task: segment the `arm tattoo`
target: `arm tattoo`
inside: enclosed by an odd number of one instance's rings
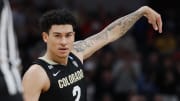
[[[75,51],[76,50],[78,52],[82,52],[87,48],[91,46],[91,43],[87,43],[89,42],[83,40],[76,42],[73,47]]]
[[[94,46],[92,50],[90,51],[94,52],[99,49],[105,45],[109,42],[113,40],[118,38],[126,32],[142,15],[142,12],[138,11],[136,11],[132,13],[120,18],[113,22],[102,31],[99,33],[88,38],[87,39],[76,42],[73,47],[76,52],[82,52],[86,50],[87,49],[92,48],[90,47]],[[110,33],[115,29],[116,29],[117,26],[119,30],[114,32],[118,32],[116,33]]]
[[[134,12],[129,14],[125,16],[118,19],[107,27],[107,31],[112,31],[114,27],[115,28],[117,25],[119,28],[121,33],[118,34],[123,34],[127,32],[129,28],[131,28],[134,23],[139,19],[140,19],[141,16],[142,18],[142,12],[138,11],[136,11]]]
[[[89,48],[93,46],[97,43],[99,42],[104,43],[107,41],[108,37],[108,35],[106,31],[105,33],[101,34],[99,33],[88,38],[84,40],[79,41],[75,43],[73,48],[78,52],[82,52]]]

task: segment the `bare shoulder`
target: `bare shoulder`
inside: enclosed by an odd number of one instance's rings
[[[23,77],[23,79],[29,79],[27,80],[31,79],[29,80],[33,79],[37,80],[39,77],[44,77],[46,74],[42,67],[39,65],[35,64],[29,67],[29,68],[25,73]],[[37,77],[35,78],[32,77]],[[41,79],[42,78],[40,78],[40,79]]]
[[[22,80],[23,86],[25,90],[28,90],[33,84],[33,88],[37,90],[41,90],[40,91],[45,89],[48,88],[48,85],[47,85],[49,81],[48,77],[45,71],[40,65],[35,64],[29,67],[29,68],[25,73]]]

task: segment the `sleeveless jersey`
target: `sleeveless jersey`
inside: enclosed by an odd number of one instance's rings
[[[86,87],[84,74],[83,70],[83,66],[81,62],[74,54],[70,53],[69,57],[68,58],[68,62],[66,66],[58,64],[54,65],[48,63],[41,59],[37,59],[34,63],[42,66],[46,72],[49,78],[50,82],[50,86],[49,90],[43,93],[41,93],[39,100],[40,101],[86,101]]]

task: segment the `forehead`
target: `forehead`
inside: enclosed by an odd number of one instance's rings
[[[69,32],[73,32],[73,26],[69,24],[66,24],[62,25],[52,25],[50,29],[50,33],[53,32],[65,33]]]

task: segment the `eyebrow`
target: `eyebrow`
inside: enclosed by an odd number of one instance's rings
[[[53,32],[53,34],[61,34],[63,33],[57,32]],[[64,33],[66,34],[75,33],[73,32],[66,32],[68,33]]]

